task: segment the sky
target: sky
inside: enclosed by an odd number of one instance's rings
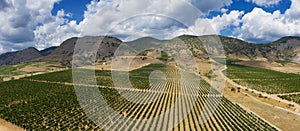
[[[265,43],[273,41],[285,36],[300,36],[300,0],[0,0],[0,54],[2,53],[24,49],[30,47],[35,47],[40,50],[53,46],[57,46],[70,37],[91,36],[110,35],[118,38],[124,41],[130,41],[142,37],[150,36],[159,39],[170,39],[184,34],[197,36],[215,34],[238,38],[253,43]]]

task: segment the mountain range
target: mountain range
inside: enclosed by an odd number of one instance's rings
[[[238,39],[229,37],[213,35],[203,36],[198,36],[182,35],[173,39],[179,39],[183,41],[193,53],[194,56],[203,59],[209,59],[209,53],[207,53],[207,47],[202,43],[207,42],[210,46],[220,40],[222,44],[227,57],[229,58],[245,60],[256,60],[274,62],[299,62],[300,58],[300,37],[288,36],[280,39],[273,42],[262,44],[257,44],[251,43]],[[100,38],[102,40],[97,53],[97,60],[104,60],[113,56],[113,52],[115,52],[119,45],[123,43],[129,45],[139,44],[158,43],[166,42],[171,40],[159,40],[149,37],[140,38],[136,40],[128,42],[123,42],[117,38],[105,36],[87,36],[85,37],[74,37],[66,40],[59,46],[55,47],[51,47],[40,51],[33,47],[18,51],[14,52],[10,52],[0,55],[0,65],[13,65],[23,63],[28,63],[38,61],[57,61],[66,66],[70,66],[76,43],[80,40],[85,39],[87,44],[93,44],[97,43]]]

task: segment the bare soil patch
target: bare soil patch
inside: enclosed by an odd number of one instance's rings
[[[251,91],[246,91],[242,89],[238,93],[237,91],[233,92],[230,88],[225,88],[224,96],[231,101],[240,104],[242,107],[252,111],[267,121],[276,126],[280,129],[289,131],[293,131],[299,129],[300,129],[300,124],[299,126],[300,120],[300,116],[293,113],[294,108],[289,106],[285,103],[269,98],[260,97],[258,94],[250,92]]]
[[[9,122],[2,119],[0,119],[0,131],[25,131],[25,130]]]

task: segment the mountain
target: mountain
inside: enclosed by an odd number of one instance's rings
[[[201,36],[199,37],[184,35],[179,37],[181,39],[189,46],[191,50],[195,50],[196,49],[200,51],[200,53],[195,52],[197,56],[202,55],[207,56],[206,50],[207,48],[208,47],[204,48],[203,41],[210,44],[206,44],[208,45],[216,43],[217,40],[220,40],[222,42],[223,48],[225,52],[227,57],[238,59],[251,60],[277,61],[288,61],[293,62],[297,61],[297,58],[300,58],[300,44],[300,37],[290,37],[292,36],[282,38],[273,42],[264,44],[255,44],[243,41],[239,39],[228,37],[211,35],[209,36]]]
[[[54,47],[50,47],[40,51],[40,53],[44,56],[46,56],[52,53],[57,47],[58,46],[52,46]]]
[[[115,51],[122,42],[122,41],[116,38],[105,36],[107,37],[101,36],[97,36],[99,37],[93,36],[88,36],[84,37],[80,37],[82,38],[74,37],[69,39],[65,41],[50,54],[44,57],[39,58],[39,60],[53,60],[60,61],[62,65],[69,66],[71,66],[71,62],[74,52],[75,45],[79,43],[82,44],[87,47],[91,47],[99,44],[99,46],[97,52],[97,57],[96,55],[97,60],[100,60],[113,56],[113,52],[115,52]],[[98,43],[101,42],[101,44]]]
[[[7,53],[0,55],[0,65],[10,65],[29,62],[36,61],[47,61],[52,60],[61,62],[61,64],[67,66],[71,66],[71,62],[73,57],[75,45],[79,43],[83,45],[89,47],[93,47],[98,44],[100,45],[97,51],[96,57],[98,61],[104,60],[112,57],[114,53],[121,43],[126,44],[129,46],[139,46],[136,48],[151,48],[152,45],[158,45],[164,42],[169,43],[170,46],[172,46],[172,41],[178,39],[185,43],[192,52],[194,56],[200,58],[205,59],[209,58],[209,54],[213,52],[218,52],[220,47],[220,43],[216,44],[220,41],[227,57],[236,59],[247,60],[252,60],[267,61],[271,62],[275,61],[300,62],[300,37],[288,36],[269,43],[263,44],[255,44],[251,43],[238,39],[229,37],[213,35],[201,36],[197,36],[183,35],[176,38],[169,40],[159,40],[149,37],[140,38],[136,40],[128,42],[123,42],[117,38],[111,37],[97,36],[75,37],[65,40],[60,46],[56,47],[51,47],[44,50],[40,51],[32,47],[24,50],[13,52]],[[144,55],[153,50],[148,50],[141,53]],[[84,53],[82,60],[83,59],[89,59]],[[205,45],[202,43],[206,43]]]
[[[43,56],[36,48],[31,47],[20,51],[12,52],[10,52],[0,55],[0,65],[12,65],[21,63],[30,61]]]

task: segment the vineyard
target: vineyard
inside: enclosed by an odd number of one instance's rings
[[[235,82],[241,85],[260,91],[272,94],[289,93],[296,92],[300,92],[299,84],[300,76],[300,75],[288,73],[284,73],[266,69],[253,67],[248,67],[240,65],[228,65],[227,68],[228,68],[226,71],[226,75]]]
[[[129,101],[120,95],[116,87],[114,88],[111,71],[95,71],[97,81],[99,90],[109,106],[121,115],[129,118],[138,119],[148,119],[155,118],[161,114],[166,114],[160,119],[154,119],[149,123],[142,121],[129,122],[110,124],[109,130],[131,130],[135,129],[144,130],[148,129],[159,130],[164,130],[163,126],[174,126],[173,130],[276,130],[276,129],[255,115],[242,109],[240,106],[231,102],[225,98],[217,91],[210,87],[208,83],[202,80],[198,81],[195,74],[186,74],[192,78],[188,80],[192,82],[181,82],[180,79],[183,72],[173,67],[162,65],[150,65],[143,68],[129,72],[129,78],[134,88],[122,88],[129,96],[134,98],[138,92],[146,92],[150,94],[148,100],[153,102],[142,104]],[[7,120],[25,129],[32,130],[100,130],[101,128],[88,118],[81,107],[77,99],[73,86],[67,84],[72,82],[72,70],[64,71],[34,76],[12,81],[1,83],[0,88],[0,118]],[[161,79],[157,74],[153,74],[153,83],[149,82],[149,76],[154,70],[159,70],[165,74],[165,79]],[[166,113],[174,104],[178,98],[180,98],[177,106],[182,110]],[[97,98],[87,100],[87,107],[95,107],[100,103],[95,102]],[[188,113],[187,117],[178,125],[174,125],[176,118],[183,116],[184,112]],[[108,118],[99,118],[106,121],[119,120],[118,116],[112,116]],[[195,104],[191,106],[191,100],[195,97]],[[87,89],[91,88],[86,85],[81,87]],[[192,107],[189,111],[184,107]],[[154,88],[150,90],[151,84]],[[114,72],[122,74],[124,72]],[[90,106],[91,103],[96,105]],[[155,95],[157,99],[154,100]]]
[[[294,94],[292,95],[281,95],[279,96],[280,98],[295,102],[296,103],[300,104],[300,95],[298,94]]]

